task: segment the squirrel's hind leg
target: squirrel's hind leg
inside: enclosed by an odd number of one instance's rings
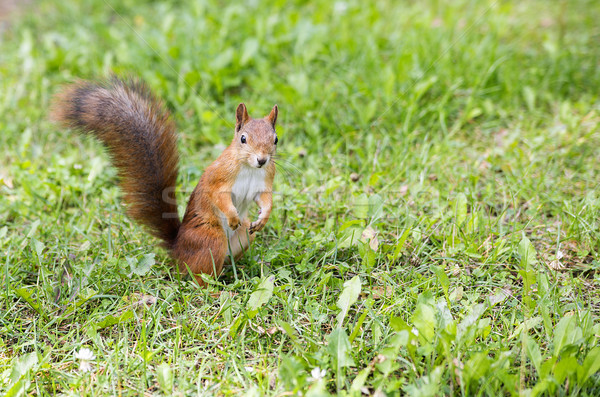
[[[198,226],[180,230],[176,243],[172,251],[173,255],[179,262],[180,271],[185,274],[189,271],[196,276],[196,278],[200,285],[204,285],[201,278],[197,275],[201,273],[218,276],[222,272],[223,265],[228,253],[228,242],[225,234],[222,230],[217,231],[213,228]]]

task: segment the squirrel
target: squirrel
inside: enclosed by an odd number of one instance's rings
[[[278,139],[275,128],[279,107],[274,106],[268,116],[258,119],[251,118],[243,102],[237,107],[234,136],[232,142],[213,163],[206,168],[190,198],[183,219],[179,219],[175,194],[178,166],[177,138],[173,121],[162,103],[141,80],[131,78],[123,79],[113,76],[101,81],[78,81],[68,86],[54,97],[50,117],[63,126],[94,136],[105,146],[117,171],[128,215],[137,222],[147,227],[151,234],[159,238],[184,273],[191,272],[201,286],[205,284],[200,274],[218,276],[226,262],[239,259],[254,240],[254,233],[261,230],[268,221],[272,208],[272,187],[276,169],[274,160]],[[259,205],[258,219],[251,223],[247,212],[253,201]]]

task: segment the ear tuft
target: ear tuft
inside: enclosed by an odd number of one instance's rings
[[[240,131],[243,126],[250,120],[250,116],[248,114],[247,109],[244,103],[240,103],[237,108],[236,113],[236,121],[235,130],[236,132]]]
[[[266,118],[274,128],[275,126],[278,114],[278,107],[276,104],[272,109],[270,113]]]

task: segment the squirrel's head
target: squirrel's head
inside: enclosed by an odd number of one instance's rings
[[[268,116],[260,119],[253,119],[249,116],[245,105],[242,103],[237,107],[236,114],[235,136],[232,144],[237,150],[242,160],[252,167],[259,168],[265,167],[273,161],[272,158],[276,151],[278,139],[275,128],[278,112],[278,107],[275,105]]]

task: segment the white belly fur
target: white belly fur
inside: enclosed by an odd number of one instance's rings
[[[254,201],[258,194],[262,193],[265,189],[265,182],[266,172],[264,168],[258,168],[242,166],[234,183],[231,193],[232,201],[238,212],[240,220],[243,221],[246,217],[250,206]],[[227,219],[223,213],[222,218],[223,227],[229,238],[234,232],[229,228]]]

